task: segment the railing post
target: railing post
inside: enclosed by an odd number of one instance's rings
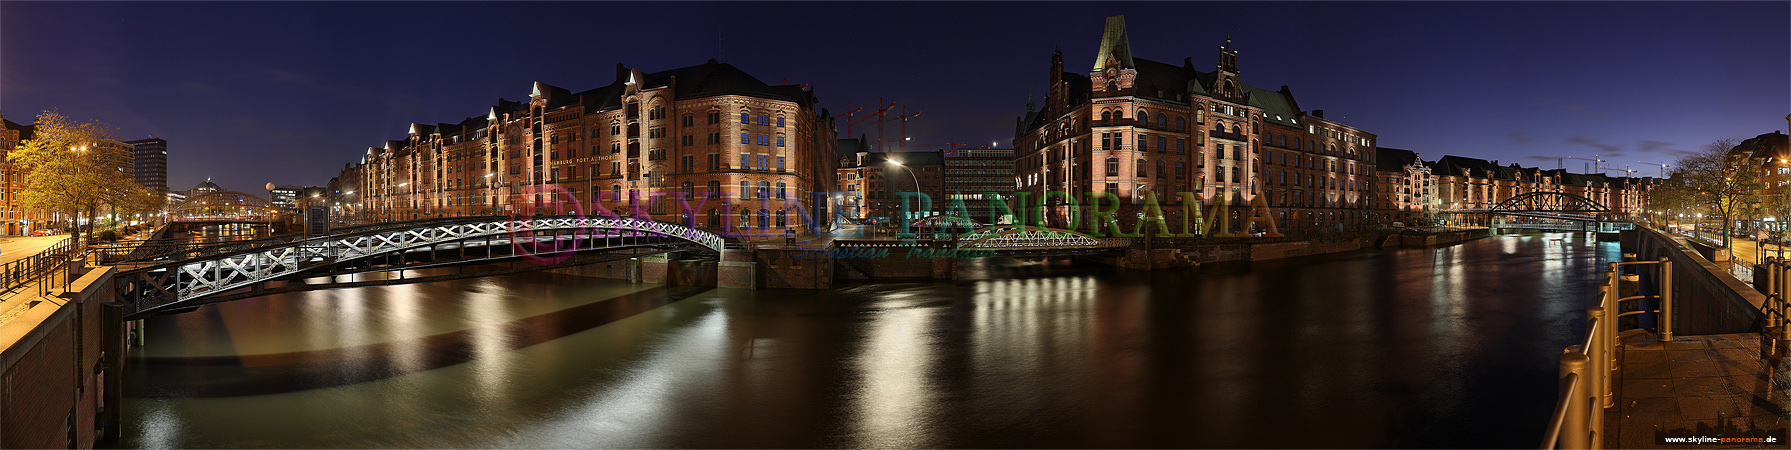
[[[1772,259],[1768,258],[1765,263],[1761,266],[1766,272],[1767,299],[1764,306],[1769,310],[1776,307],[1777,303],[1782,299],[1778,281],[1779,275],[1776,265]],[[1771,328],[1779,325],[1780,319],[1777,315],[1769,311],[1766,315],[1766,327]]]
[[[1577,345],[1569,348],[1560,358],[1560,392],[1571,393],[1567,398],[1564,416],[1556,448],[1579,449],[1590,448],[1589,410],[1590,402],[1586,387],[1588,358]]]
[[[1672,269],[1673,265],[1669,258],[1662,256],[1660,266],[1660,310],[1658,324],[1660,342],[1670,342],[1673,338],[1672,318],[1673,282],[1674,273]]]
[[[1586,309],[1590,348],[1586,349],[1589,362],[1588,370],[1592,376],[1587,380],[1592,389],[1590,394],[1599,400],[1592,403],[1591,409],[1595,419],[1591,426],[1595,431],[1602,427],[1602,421],[1596,418],[1602,415],[1602,409],[1614,406],[1614,401],[1609,380],[1611,363],[1610,356],[1610,343],[1604,329],[1609,324],[1605,324],[1606,310],[1600,306]],[[1608,299],[1613,294],[1606,293]]]

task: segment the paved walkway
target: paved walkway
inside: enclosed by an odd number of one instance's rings
[[[1776,436],[1778,442],[1749,445],[1700,445],[1696,447],[1737,448],[1787,448],[1791,403],[1791,361],[1762,356],[1762,334],[1754,333],[1677,337],[1670,343],[1660,343],[1653,334],[1642,331],[1628,331],[1622,337],[1620,365],[1615,381],[1617,405],[1607,412],[1607,448],[1685,448],[1692,445],[1660,445],[1660,435],[1717,437]]]
[[[35,237],[11,236],[0,238],[0,265],[39,253],[58,242],[68,239],[70,235],[64,234],[58,235]]]

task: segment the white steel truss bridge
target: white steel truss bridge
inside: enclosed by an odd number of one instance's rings
[[[300,240],[145,267],[119,273],[113,282],[127,319],[188,311],[202,305],[278,292],[423,282],[556,268],[679,250],[719,253],[725,248],[722,236],[676,224],[630,218],[554,217],[516,220],[490,217],[455,221],[440,221],[401,228],[385,228]],[[510,268],[407,279],[405,270],[510,261]],[[394,272],[398,275],[355,281],[353,273]],[[267,282],[284,279],[286,285],[270,291]],[[347,281],[338,281],[338,275],[350,275]]]

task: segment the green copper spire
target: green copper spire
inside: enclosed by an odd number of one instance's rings
[[[1107,18],[1102,40],[1093,71],[1102,71],[1108,67],[1109,62],[1113,62],[1114,68],[1120,69],[1135,68],[1129,48],[1129,40],[1126,34],[1123,14]]]

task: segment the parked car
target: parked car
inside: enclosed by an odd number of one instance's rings
[[[31,236],[49,236],[55,233],[51,230],[47,229],[40,229],[34,231],[29,234]]]

